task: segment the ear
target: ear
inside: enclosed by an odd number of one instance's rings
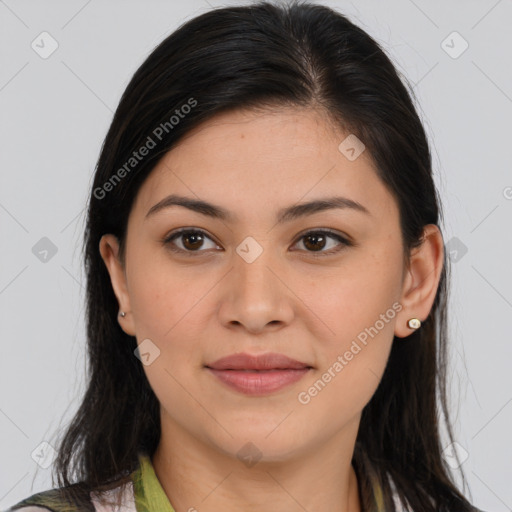
[[[109,273],[112,286],[118,302],[120,310],[126,313],[125,317],[118,316],[118,321],[124,332],[132,336],[135,336],[133,317],[131,313],[130,302],[127,286],[125,270],[119,258],[119,241],[113,234],[107,234],[102,236],[99,246],[100,253]]]
[[[411,251],[410,263],[403,281],[402,294],[400,302],[403,308],[397,316],[397,321],[395,325],[395,336],[403,338],[415,331],[406,324],[410,318],[417,318],[422,322],[426,320],[430,313],[437,291],[444,262],[444,245],[442,235],[438,227],[432,223],[424,227],[422,244]]]

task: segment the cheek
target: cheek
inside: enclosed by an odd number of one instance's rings
[[[189,382],[191,369],[199,365],[201,332],[205,332],[197,320],[203,309],[203,299],[211,286],[210,279],[203,273],[194,272],[170,265],[169,261],[154,254],[146,258],[132,253],[132,269],[129,280],[130,302],[135,324],[136,337],[139,345],[149,339],[153,345],[148,345],[153,352],[151,363],[143,367],[153,391],[166,410],[175,410],[179,411],[191,406],[190,399],[183,388],[183,383]]]
[[[306,410],[309,417],[323,418],[326,422],[331,420],[332,411],[336,411],[337,419],[336,425],[343,424],[360,413],[375,393],[385,369],[393,341],[395,319],[400,306],[398,302],[393,303],[389,289],[382,282],[378,285],[361,287],[361,282],[355,278],[345,282],[343,289],[334,285],[329,287],[328,300],[325,295],[313,293],[310,297],[312,303],[311,308],[317,311],[323,322],[329,326],[329,335],[318,340],[316,349],[317,361],[317,368],[311,378],[301,386],[297,400]]]
[[[152,362],[144,367],[147,378],[159,401],[167,411],[183,411],[195,406],[185,389],[191,388],[191,377],[199,371],[204,363],[204,347],[202,343],[208,330],[207,322],[211,317],[214,308],[211,302],[212,274],[197,268],[172,265],[168,259],[152,254],[152,258],[133,260],[133,269],[145,269],[140,272],[133,272],[130,276],[130,299],[135,325],[136,338],[139,344],[144,343],[147,338],[152,342],[148,345],[157,355]],[[144,262],[151,261],[151,266]]]
[[[358,333],[371,326],[399,299],[402,267],[397,251],[377,247],[363,251],[353,252],[336,267],[327,271],[321,268],[308,271],[310,277],[300,285],[299,295],[317,318],[325,323],[325,339],[331,341],[335,345],[339,342],[357,336]],[[393,310],[386,316],[394,318],[396,312]],[[391,330],[387,326],[382,330]]]
[[[130,264],[128,285],[130,297],[130,303],[136,326],[137,337],[151,337],[164,343],[167,339],[171,339],[176,332],[191,324],[190,320],[196,314],[196,309],[211,287],[211,278],[197,267],[189,267],[172,264],[170,258],[163,250],[154,248],[152,252],[148,249],[133,252]]]
[[[322,330],[325,334],[319,342],[320,347],[318,351],[319,363],[318,377],[322,380],[318,385],[322,390],[323,400],[339,402],[336,393],[343,393],[343,401],[351,403],[356,408],[362,403],[366,403],[372,396],[384,371],[393,340],[396,317],[401,308],[399,298],[401,273],[402,269],[398,251],[385,249],[379,251],[376,246],[375,250],[349,258],[329,276],[310,281],[315,284],[308,289],[306,303],[310,310],[321,319],[321,324],[327,327]],[[323,383],[328,383],[323,391]]]

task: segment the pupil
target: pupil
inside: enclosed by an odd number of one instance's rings
[[[198,248],[201,246],[202,242],[202,238],[201,234],[195,233],[191,233],[193,234],[186,234],[184,237],[185,242],[184,244],[186,248],[188,244],[193,246],[187,248]],[[192,240],[191,244],[187,243],[191,240]]]
[[[305,242],[305,246],[309,248],[308,245],[309,245],[308,242],[309,240],[313,240],[313,245],[318,244],[319,239],[320,240],[324,242],[321,246],[320,249],[322,249],[325,245],[325,238],[324,236],[320,234],[321,235],[308,235],[306,238]],[[318,248],[318,245],[316,245],[316,248]]]

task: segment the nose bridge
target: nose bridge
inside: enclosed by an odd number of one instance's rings
[[[226,323],[234,323],[243,324],[248,330],[255,331],[263,328],[271,322],[289,322],[291,318],[292,308],[288,300],[287,289],[276,276],[279,272],[279,266],[270,247],[263,241],[248,236],[237,246],[232,270],[229,274],[229,293],[224,296],[224,303],[221,308],[222,320]]]
[[[254,299],[268,295],[268,299],[273,293],[278,292],[275,286],[275,278],[274,273],[270,270],[275,264],[271,249],[268,242],[269,238],[257,240],[249,235],[236,248],[236,257],[234,263],[234,277],[237,283],[236,288],[245,295],[253,295]]]

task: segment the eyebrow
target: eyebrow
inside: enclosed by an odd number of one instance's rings
[[[279,210],[277,214],[277,224],[288,222],[309,215],[327,210],[338,209],[347,209],[363,213],[367,215],[371,216],[369,210],[360,203],[351,199],[339,196],[334,196],[314,200],[309,202],[296,204]],[[146,215],[146,219],[151,216],[164,209],[174,206],[181,206],[198,213],[212,218],[230,222],[236,221],[237,217],[231,212],[222,207],[200,200],[174,194],[171,194],[152,206]]]

